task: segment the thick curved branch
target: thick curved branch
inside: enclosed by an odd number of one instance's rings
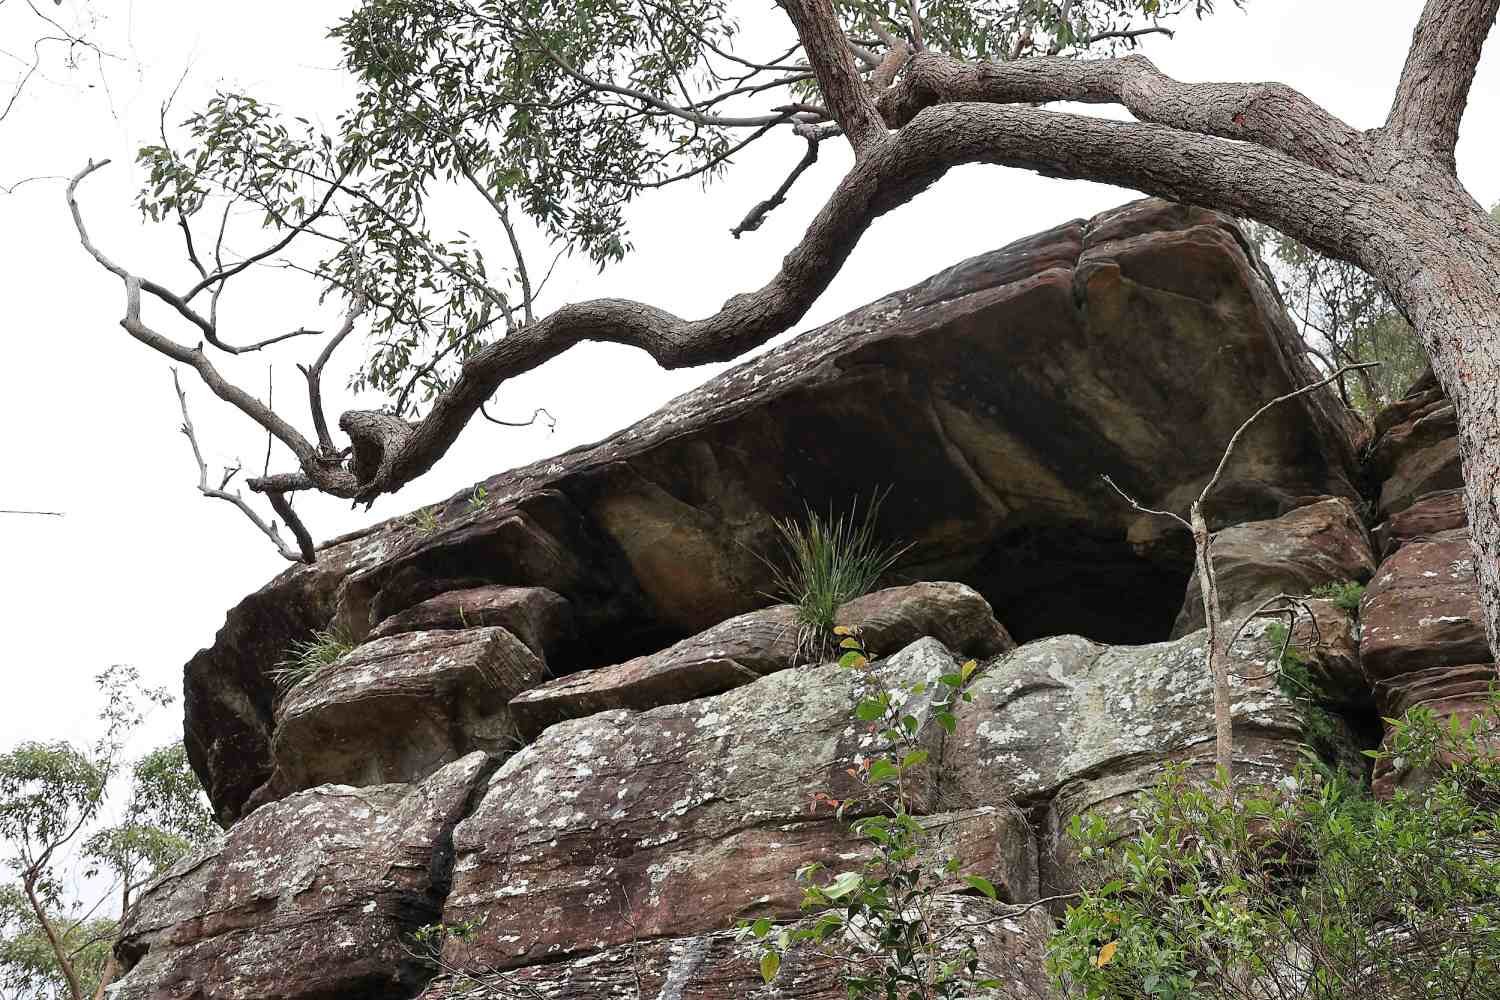
[[[1367,138],[1293,89],[1282,84],[1184,83],[1164,75],[1144,56],[1087,60],[1041,56],[1012,62],[969,63],[929,51],[913,56],[901,80],[879,100],[881,111],[889,125],[899,128],[925,107],[951,102],[1044,103],[1057,101],[1121,104],[1139,120],[1197,133],[1250,142],[1284,153],[1307,164],[1352,179],[1373,180],[1372,151]]]
[[[1459,129],[1482,48],[1500,10],[1500,0],[1428,0],[1417,26],[1387,122],[1387,129],[1397,140],[1441,159],[1450,171],[1455,170],[1453,155]]]
[[[667,369],[731,360],[791,327],[823,292],[874,219],[910,200],[953,167],[969,163],[991,163],[1133,188],[1152,194],[1267,219],[1283,231],[1315,246],[1348,234],[1342,206],[1355,197],[1338,179],[1268,149],[1148,124],[1113,121],[1002,104],[945,104],[922,111],[902,130],[859,157],[771,282],[757,291],[732,297],[716,315],[690,322],[658,308],[629,300],[605,299],[569,305],[484,348],[466,360],[455,383],[435,401],[426,418],[414,424],[368,410],[345,413],[339,424],[354,440],[360,501],[399,489],[431,468],[504,381],[538,366],[585,340],[637,346]],[[258,488],[298,489],[316,484],[274,476]]]

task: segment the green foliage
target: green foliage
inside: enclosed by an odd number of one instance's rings
[[[863,797],[841,801],[822,796],[839,818],[852,814],[851,831],[873,849],[869,860],[857,867],[835,872],[813,863],[797,873],[810,919],[779,929],[767,918],[741,923],[741,935],[759,947],[761,973],[767,984],[774,981],[788,952],[803,948],[834,954],[845,968],[844,979],[849,1000],[913,997],[953,1000],[983,995],[990,984],[982,979],[971,927],[943,927],[940,893],[959,883],[995,900],[998,892],[989,881],[975,874],[961,879],[959,859],[933,857],[926,828],[909,810],[910,778],[928,767],[929,755],[924,730],[930,720],[952,732],[954,703],[972,697],[962,691],[978,667],[972,660],[934,682],[920,682],[902,691],[887,690],[872,673],[871,658],[855,629],[840,627],[843,666],[866,677],[854,713],[856,722],[870,729],[880,749],[853,768],[863,790]]]
[[[270,249],[313,277],[321,296],[368,303],[369,345],[350,386],[385,393],[404,417],[452,385],[461,362],[526,320],[537,288],[523,275],[526,253],[512,226],[512,215],[523,216],[551,252],[580,255],[602,268],[631,252],[625,209],[640,193],[681,181],[710,182],[728,167],[732,154],[774,132],[791,133],[794,101],[822,105],[790,21],[778,13],[744,34],[725,0],[453,0],[362,0],[331,28],[344,67],[355,79],[352,101],[330,128],[271,106],[247,91],[225,90],[137,156],[147,178],[138,202],[147,219],[179,226],[215,225],[228,205],[261,224],[267,235],[228,241]],[[1210,14],[1213,0],[929,1],[919,4],[926,47],[970,59],[1114,51],[1177,18]],[[507,231],[498,255],[466,231],[441,232],[430,223],[428,204],[440,190],[456,187]],[[911,21],[907,3],[838,0],[843,25],[864,47],[884,48],[872,23],[907,36]]]
[[[144,689],[134,668],[112,667],[95,678],[105,700],[99,716],[102,735],[87,748],[63,741],[23,743],[0,756],[0,835],[6,846],[5,866],[12,877],[0,887],[0,989],[28,998],[92,997],[106,966],[117,914],[130,908],[141,885],[217,831],[182,744],[159,747],[125,767],[121,757],[127,740],[142,721],[146,705],[166,706],[172,699],[161,689]],[[77,896],[81,881],[107,880],[94,894],[106,907],[83,908]],[[124,803],[106,823],[106,805],[123,781],[127,793]],[[57,938],[63,959],[48,935]]]
[[[1367,585],[1354,581],[1344,581],[1342,582],[1325,584],[1313,589],[1312,596],[1333,601],[1339,607],[1353,616],[1359,613],[1361,601]]]
[[[1095,1000],[1153,997],[1210,1000],[1264,997],[1340,1000],[1357,996],[1449,1000],[1495,996],[1500,987],[1500,769],[1493,754],[1500,729],[1500,694],[1472,724],[1445,723],[1423,708],[1393,722],[1388,748],[1370,755],[1426,777],[1419,786],[1399,790],[1387,801],[1376,800],[1343,778],[1305,768],[1293,787],[1248,794],[1193,784],[1183,770],[1173,770],[1138,806],[1139,833],[1119,842],[1100,816],[1077,817],[1069,830],[1090,870],[1087,887],[1049,945],[1049,968],[1066,995]]]
[[[322,629],[314,632],[310,638],[292,643],[286,656],[269,674],[272,679],[282,691],[289,690],[324,667],[335,662],[354,649],[354,642],[338,629]]]
[[[1324,707],[1331,699],[1305,657],[1292,641],[1290,630],[1283,621],[1270,621],[1263,635],[1276,662],[1278,688],[1295,704],[1307,744],[1321,760],[1335,761],[1344,755],[1343,730],[1337,719]]]
[[[784,519],[774,522],[783,550],[783,564],[764,559],[773,574],[773,595],[798,606],[798,620],[808,635],[821,637],[833,628],[840,606],[869,592],[910,547],[880,541],[875,530],[884,495],[876,495],[861,514],[857,498],[848,514],[833,515],[831,507],[827,518],[807,508],[804,520]]]
[[[433,534],[439,528],[439,521],[434,511],[430,508],[423,508],[411,514],[411,523],[418,533],[424,536]]]
[[[1401,396],[1420,376],[1427,365],[1426,353],[1414,331],[1396,309],[1381,283],[1353,264],[1324,257],[1296,241],[1264,225],[1252,224],[1248,230],[1278,284],[1286,307],[1300,322],[1304,341],[1329,371],[1349,363],[1378,362],[1379,367],[1350,374],[1340,387],[1349,404],[1368,417]]]
[[[490,499],[486,488],[481,484],[476,484],[467,501],[467,506],[471,512],[481,512],[489,507]]]

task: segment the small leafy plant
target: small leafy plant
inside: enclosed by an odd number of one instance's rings
[[[806,508],[804,520],[787,519],[774,521],[784,555],[784,564],[762,558],[773,573],[772,595],[796,605],[804,642],[827,634],[833,628],[840,606],[869,592],[911,546],[882,542],[876,534],[876,523],[885,495],[876,495],[861,513],[857,498],[848,514],[834,515],[831,508],[827,517]]]
[[[431,535],[438,529],[439,523],[435,512],[430,508],[423,508],[411,513],[411,523],[418,533],[423,536]]]
[[[1366,589],[1366,585],[1355,581],[1343,581],[1318,586],[1312,590],[1312,596],[1329,600],[1348,613],[1355,615],[1359,613],[1361,601]]]
[[[888,690],[869,674],[854,713],[857,721],[875,731],[882,749],[850,769],[866,793],[863,798],[840,800],[819,796],[841,818],[854,811],[866,813],[851,821],[850,830],[874,849],[870,859],[857,868],[831,873],[818,863],[802,867],[796,876],[804,891],[802,906],[814,915],[795,926],[777,928],[768,917],[741,924],[741,933],[758,944],[760,971],[768,985],[776,979],[788,951],[801,947],[834,954],[845,965],[845,986],[850,1000],[916,997],[947,1000],[983,995],[994,983],[982,980],[972,926],[943,926],[940,892],[959,882],[994,900],[999,896],[995,886],[978,874],[959,878],[961,864],[957,858],[935,859],[927,848],[929,832],[910,810],[911,776],[930,759],[923,736],[924,718],[933,720],[950,733],[955,727],[954,702],[972,697],[961,690],[978,668],[972,659],[933,685],[921,681],[902,692]],[[843,652],[838,663],[847,669],[869,671],[872,659],[854,627],[835,627]]]
[[[325,666],[335,662],[354,649],[354,642],[338,629],[325,629],[314,632],[310,638],[292,643],[285,658],[270,672],[270,676],[280,689],[285,691],[290,689]]]
[[[471,512],[479,512],[488,508],[490,504],[490,498],[487,489],[481,484],[476,484],[467,501],[467,504]]]

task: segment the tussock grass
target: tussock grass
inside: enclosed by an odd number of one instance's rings
[[[354,649],[354,644],[348,637],[333,629],[315,631],[309,639],[293,643],[289,648],[287,656],[270,671],[270,677],[282,691],[287,691],[323,667],[335,662]]]
[[[774,521],[781,548],[781,560],[764,559],[773,574],[773,588],[767,595],[796,605],[800,644],[807,649],[819,644],[833,629],[838,609],[845,603],[872,591],[880,579],[911,546],[881,541],[874,529],[886,494],[876,494],[861,512],[857,497],[848,513],[835,515],[831,507],[826,517],[806,507],[803,519],[788,518]]]

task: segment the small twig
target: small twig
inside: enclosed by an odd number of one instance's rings
[[[1109,475],[1105,474],[1100,477],[1119,495],[1136,510],[1146,514],[1171,518],[1190,531],[1192,526],[1183,518],[1176,514],[1169,511],[1152,509],[1144,507],[1117,485]]]
[[[1378,367],[1379,361],[1360,364],[1346,365],[1321,380],[1276,398],[1264,404],[1242,423],[1226,447],[1216,471],[1199,496],[1197,503],[1203,504],[1220,479],[1240,439],[1256,420],[1277,405],[1321,388],[1339,379],[1349,372]]]
[[[807,149],[802,158],[772,195],[754,206],[739,224],[731,229],[731,233],[737,240],[743,233],[758,230],[770,212],[785,202],[787,193],[802,174],[817,161],[820,142],[813,134],[805,134],[799,131],[807,143]]]
[[[234,505],[264,534],[269,538],[283,557],[292,562],[314,562],[310,536],[300,553],[287,546],[274,523],[267,523],[244,499],[237,491],[230,492],[224,488],[239,470],[237,465],[226,471],[219,488],[210,485],[207,465],[203,457],[189,413],[184,392],[181,387],[176,367],[171,369],[174,388],[178,397],[183,419],[180,430],[189,441],[199,472],[198,489],[204,496],[225,501]],[[287,522],[301,542],[307,532],[293,516]],[[276,496],[271,501],[276,508]]]
[[[524,421],[508,421],[492,417],[486,410],[484,404],[480,405],[480,414],[488,421],[498,425],[510,427],[524,427],[533,425],[539,417],[544,417],[550,430],[556,429],[557,419],[545,408],[536,408],[530,418]]]
[[[0,509],[0,514],[32,515],[39,516],[48,516],[61,517],[66,515],[62,512],[15,509]]]
[[[274,438],[268,429],[266,450],[262,476],[268,476]],[[273,401],[273,367],[268,363],[267,370],[268,388],[266,406],[268,410],[274,410]]]

